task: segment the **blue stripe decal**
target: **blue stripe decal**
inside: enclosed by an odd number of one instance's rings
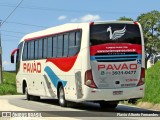
[[[64,85],[62,86],[65,87],[67,83],[67,81],[62,80],[59,78],[58,77],[53,71],[50,67],[46,66],[48,67],[45,67],[44,71],[45,71],[51,80],[53,84],[56,88],[58,87],[58,83],[60,82]]]
[[[141,59],[142,57],[142,55],[140,54],[136,55],[130,54],[131,55],[127,54],[129,55],[102,55],[94,56],[90,56],[91,61],[98,60],[132,60]],[[136,57],[134,58],[131,57]],[[127,58],[124,58],[125,57]]]

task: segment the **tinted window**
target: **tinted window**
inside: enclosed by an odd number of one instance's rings
[[[78,30],[78,32],[76,32],[76,46],[80,46],[81,42],[81,34]]]
[[[58,35],[58,52],[57,57],[62,57],[63,45],[63,36],[62,35]]]
[[[38,40],[36,40],[35,43],[35,59],[38,59]]]
[[[68,44],[69,46],[68,34],[64,34],[64,43],[63,56],[66,57],[68,56]]]
[[[74,54],[77,54],[78,53],[80,49],[81,39],[81,33],[80,32],[76,32],[76,34],[74,35],[76,35],[75,39],[76,39],[75,52]]]
[[[47,38],[46,38],[42,41],[44,41],[43,44],[43,58],[47,58]]]
[[[29,43],[25,42],[23,51],[23,55],[22,59],[24,60],[28,59],[28,44]]]
[[[99,25],[94,25],[90,27],[90,39],[91,45],[94,45],[108,43],[126,43],[137,44],[141,44],[141,40],[140,31],[138,25],[132,24],[97,24]]]
[[[38,54],[39,57],[37,58],[42,58],[42,54],[43,46],[43,39],[40,39],[39,42],[39,47],[38,51],[39,55]]]
[[[18,49],[16,59],[16,63],[19,62],[20,62],[22,49],[23,43],[22,41],[18,46]]]
[[[75,54],[75,50],[74,52],[75,46],[75,32],[71,32],[69,36],[69,56],[74,56]]]
[[[69,36],[69,56],[73,56],[77,54],[78,53],[80,49],[81,39],[81,32],[79,31],[75,32],[71,32]]]
[[[28,59],[31,59],[31,42],[28,42]]]
[[[48,50],[47,54],[48,52],[48,57],[52,57],[52,50],[53,52],[52,47],[52,37],[49,37],[48,40]]]
[[[58,50],[57,43],[57,36],[54,36],[53,39],[53,57],[56,57],[57,55],[57,48]]]
[[[76,55],[79,51],[80,50],[81,38],[81,32],[79,31],[72,31],[74,32],[70,32],[52,36],[47,37],[39,39],[37,39],[25,42],[23,53],[23,60],[29,60],[40,59],[45,58],[43,59],[50,57],[48,58],[65,57],[72,56]]]
[[[19,71],[20,65],[21,56],[23,43],[22,41],[18,46],[18,48],[16,56],[16,73]]]
[[[30,41],[31,50],[30,53],[30,59],[34,59],[34,52],[35,54],[34,47],[34,41]]]

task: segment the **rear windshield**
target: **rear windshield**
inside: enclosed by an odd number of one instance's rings
[[[126,43],[137,44],[141,44],[141,37],[140,33],[139,26],[135,24],[99,24],[95,25],[92,25],[90,28],[90,41],[91,45],[95,45],[109,43]]]

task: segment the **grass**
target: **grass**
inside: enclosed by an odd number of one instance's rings
[[[3,82],[4,83],[0,84],[0,95],[10,95],[17,94],[16,89],[16,73],[14,72],[3,72]]]
[[[141,101],[154,103],[157,104],[155,103],[160,103],[160,62],[157,62],[155,65],[150,68],[146,70],[145,81],[145,96]]]

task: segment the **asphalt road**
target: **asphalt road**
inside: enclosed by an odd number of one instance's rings
[[[3,99],[6,99],[10,105],[25,109],[29,112],[30,110],[42,113],[42,116],[47,117],[66,117],[79,119],[83,119],[88,120],[88,117],[93,119],[95,120],[112,118],[120,120],[123,119],[123,120],[126,119],[126,120],[131,119],[129,120],[138,119],[152,119],[148,115],[152,115],[154,116],[154,119],[160,119],[160,117],[155,117],[157,115],[159,115],[160,116],[160,112],[156,111],[139,108],[136,108],[136,107],[119,104],[116,109],[101,109],[99,105],[99,104],[87,102],[79,103],[72,103],[70,102],[68,107],[64,108],[59,106],[58,101],[58,100],[44,98],[38,101],[28,101],[26,100],[24,95],[18,95],[14,96],[3,96]],[[146,115],[148,116],[146,117],[140,117],[144,115]],[[17,108],[16,111],[19,111]],[[0,98],[1,100],[1,95]]]

